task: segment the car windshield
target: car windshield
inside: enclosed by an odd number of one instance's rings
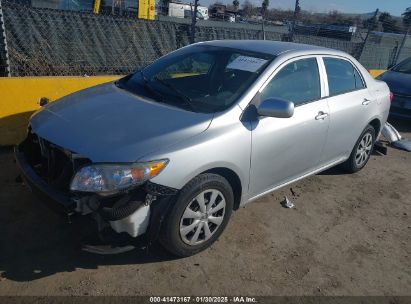
[[[399,63],[399,64],[392,68],[392,71],[409,74],[411,74],[411,58],[409,58],[405,60]]]
[[[207,113],[221,111],[231,106],[250,86],[275,57],[272,55],[245,51],[237,49],[204,45],[194,45],[171,53],[159,59],[138,72],[129,75],[116,82],[117,86],[138,95],[145,96],[160,102],[166,103],[192,111]]]

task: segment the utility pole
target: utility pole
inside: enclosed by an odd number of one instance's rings
[[[300,0],[296,0],[295,5],[295,9],[294,9],[292,25],[291,29],[291,33],[288,40],[293,41],[293,39],[296,23],[300,9]]]
[[[194,43],[195,41],[196,24],[197,20],[198,1],[199,0],[195,0],[194,5],[194,12],[192,9],[192,15],[191,32],[190,43]]]
[[[356,57],[357,60],[359,60],[361,56],[366,44],[370,33],[373,29],[373,27],[377,21],[377,16],[379,12],[379,9],[377,8],[372,18],[373,23],[372,21],[368,26],[368,28],[366,36],[362,45]]]

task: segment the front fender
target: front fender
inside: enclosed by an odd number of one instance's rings
[[[204,132],[182,142],[178,143],[164,151],[144,158],[141,161],[166,158],[170,160],[167,166],[159,175],[152,179],[152,182],[176,189],[180,189],[192,179],[203,172],[217,168],[226,168],[236,173],[240,180],[243,191],[248,191],[251,150],[251,137],[252,133],[250,127],[239,120],[242,111],[236,110],[215,118],[209,128]]]

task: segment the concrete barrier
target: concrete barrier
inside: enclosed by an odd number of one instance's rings
[[[377,77],[386,71],[387,70],[369,70],[369,73],[375,78]]]
[[[27,126],[28,120],[32,113],[40,108],[39,103],[40,98],[45,97],[52,101],[69,94],[82,89],[117,79],[120,76],[97,76],[93,77],[4,77],[0,78],[0,146],[6,146],[18,144],[24,138]]]

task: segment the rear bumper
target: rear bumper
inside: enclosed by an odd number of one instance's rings
[[[76,205],[74,201],[69,197],[57,191],[50,186],[42,179],[38,176],[28,163],[25,158],[24,154],[18,150],[18,147],[16,147],[14,153],[17,165],[21,173],[24,180],[27,184],[31,190],[41,201],[51,209],[57,213],[64,215],[71,215],[74,211]]]

